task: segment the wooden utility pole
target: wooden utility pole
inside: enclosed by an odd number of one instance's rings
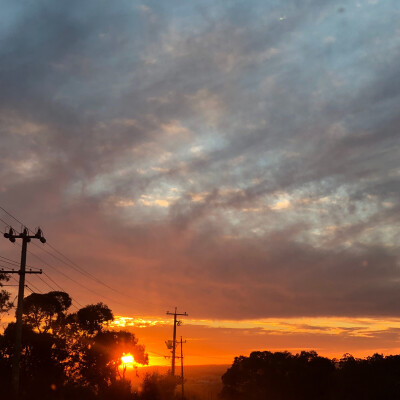
[[[172,344],[172,356],[171,375],[174,376],[175,374],[175,368],[176,348],[176,329],[177,325],[180,326],[182,322],[177,320],[177,316],[188,316],[187,312],[183,313],[177,313],[177,307],[175,307],[175,309],[174,313],[169,313],[171,312],[167,311],[166,315],[173,315],[174,317],[173,339]]]
[[[184,342],[182,339],[182,335],[181,337],[180,343],[181,357],[180,355],[181,361],[181,391],[182,397],[181,395],[182,400],[184,400],[184,377],[183,360],[183,343],[186,343],[186,339]]]
[[[35,235],[29,235],[29,230],[25,227],[22,233],[18,234],[10,227],[9,232],[4,233],[4,237],[8,239],[13,243],[18,239],[22,239],[22,245],[20,269],[19,271],[9,270],[1,270],[2,273],[19,273],[18,305],[17,303],[16,317],[15,347],[14,351],[12,367],[12,382],[15,400],[18,400],[19,396],[20,354],[21,356],[22,340],[22,325],[23,305],[25,281],[25,274],[41,274],[43,270],[37,271],[31,271],[33,270],[26,271],[26,264],[27,244],[33,239],[38,239],[44,244],[46,241],[39,227]]]

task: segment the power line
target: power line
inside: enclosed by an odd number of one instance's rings
[[[0,260],[2,261],[10,264],[13,266],[19,266],[18,262],[7,258],[3,256],[0,256],[0,258],[4,259],[6,260]],[[63,288],[48,275],[43,271],[41,272],[58,287],[61,291],[65,292],[67,291]],[[47,283],[42,277],[38,275],[37,277],[48,286],[51,290],[56,291],[58,290],[56,289]],[[78,304],[82,309],[84,306],[70,296],[74,303]],[[41,269],[33,267],[26,265],[31,269],[39,270]],[[78,309],[76,306],[74,307]]]
[[[43,274],[57,286],[61,291],[66,293],[66,291],[59,285],[48,275],[43,271]],[[58,291],[56,289],[49,284],[39,275],[37,275],[38,278],[48,286],[51,290],[56,291]],[[71,300],[82,308],[85,307],[75,299],[70,296]],[[11,275],[10,278],[18,284],[18,280],[16,279]],[[80,309],[75,305],[73,304],[70,305],[78,310]],[[31,281],[30,284],[33,288],[35,288]],[[39,290],[36,286],[36,288],[39,293],[43,293]],[[31,289],[29,288],[31,291],[33,293]]]
[[[12,265],[18,265],[18,262],[7,258],[5,257],[0,255],[1,261]]]
[[[0,261],[13,265],[15,265],[19,267],[19,262],[16,261],[0,255],[1,260]],[[40,270],[40,268],[29,266],[31,265],[27,265],[28,268],[36,270]]]
[[[10,279],[14,280],[18,285],[18,280],[16,279],[15,279],[11,274]]]
[[[2,207],[0,205],[0,209],[2,210],[8,215],[16,221],[22,225],[20,226],[24,226],[25,225],[10,213]],[[33,231],[28,228],[32,233]],[[7,225],[9,225],[8,223]]]
[[[122,296],[132,298],[132,296],[122,292],[114,288],[84,269],[74,262],[69,258],[58,250],[53,246],[47,242],[45,243],[54,251],[68,261],[68,263],[51,253],[34,243],[34,245],[64,264],[92,280],[93,280],[107,288]],[[0,209],[4,211],[10,217],[23,226],[25,226],[21,221],[5,209],[4,207],[0,206]],[[149,304],[149,299],[145,300],[138,297],[134,296],[135,299],[145,304]],[[109,298],[103,295],[99,295],[111,300],[115,302],[115,300]],[[25,227],[30,231],[33,232],[29,227]],[[78,285],[83,286],[78,283],[75,281]],[[123,305],[122,303],[116,302],[119,304]],[[100,294],[94,293],[98,295]]]
[[[36,293],[38,293],[42,294],[42,291],[39,289],[30,281],[29,283],[32,288],[36,290]],[[27,284],[26,287],[29,287]]]
[[[66,291],[51,278],[44,272],[42,273],[49,279],[62,291],[66,293]],[[57,289],[56,289],[52,286],[40,276],[36,276],[52,290],[55,291],[57,291]],[[70,296],[71,300],[82,308],[84,307],[83,305],[76,300]],[[71,305],[78,310],[80,309],[73,304]]]
[[[128,295],[117,290],[104,282],[92,274],[85,270],[65,255],[56,249],[55,247],[48,243],[48,246],[54,251],[58,254],[65,258],[70,264],[70,267],[75,269],[76,270],[81,273],[84,274],[97,282],[119,294],[129,297]],[[67,265],[68,265],[65,261],[61,260],[63,262]],[[54,255],[51,256],[55,257]]]
[[[150,300],[146,300],[137,296],[133,296],[132,294],[128,295],[127,294],[117,290],[101,281],[101,280],[95,277],[91,274],[80,267],[77,264],[73,265],[68,264],[67,262],[47,251],[40,245],[34,243],[35,247],[37,247],[60,262],[61,262],[67,266],[98,283],[110,289],[116,293],[130,299],[134,298],[135,300],[143,303],[144,304],[148,304],[152,302]],[[125,304],[118,302],[111,298],[103,294],[101,295],[97,293],[97,295],[102,296],[121,305]],[[67,257],[61,253],[60,253],[63,257]],[[45,244],[49,245],[48,243]]]
[[[47,266],[56,271],[74,283],[98,296],[106,298],[113,301],[113,299],[107,297],[107,296],[100,294],[97,292],[91,289],[74,279],[69,276],[57,268],[53,265],[50,264],[44,260],[39,256],[29,251],[30,254],[35,257],[42,262]]]
[[[65,292],[65,290],[56,282],[45,272],[43,270],[43,274],[61,290]]]
[[[40,249],[50,255],[57,260],[61,262],[90,279],[96,282],[122,296],[130,298],[147,305],[150,304],[155,304],[149,299],[144,299],[134,295],[124,293],[114,288],[93,275],[77,264],[50,244],[47,241],[46,244],[54,251],[68,261],[68,263],[46,250],[34,243],[33,244]],[[126,304],[122,303],[103,294],[100,294],[77,281],[64,273],[55,267],[56,266],[51,265],[35,254],[29,251],[29,253],[36,257],[48,266],[64,276],[66,278],[85,289],[99,296],[109,300],[117,304],[122,306],[126,306]],[[2,210],[10,217],[20,224],[22,228],[25,228],[32,232],[34,232],[28,227],[20,220],[9,212],[4,207],[0,206],[0,210]],[[8,226],[10,224],[5,224]]]
[[[49,252],[43,249],[42,250],[58,260],[69,266],[82,274],[83,274],[101,284],[109,289],[114,291],[119,294],[125,296],[129,296],[125,294],[110,286],[101,280],[85,270],[81,267],[75,263],[69,258],[58,250],[53,246],[51,244],[47,243],[49,247],[64,258],[69,261],[69,265],[66,261],[62,260]],[[0,205],[0,209],[4,211],[8,215],[23,226],[26,226],[22,222],[1,206]],[[28,226],[29,231],[33,232]],[[40,246],[35,245],[38,247]]]
[[[11,225],[7,223],[7,222],[0,218],[0,221],[4,223],[5,224],[5,228],[6,227]]]
[[[39,276],[37,277],[48,287],[53,291],[58,291],[53,288],[55,287],[53,287],[46,281]]]
[[[25,285],[27,289],[31,291],[32,294],[36,293],[27,285]]]

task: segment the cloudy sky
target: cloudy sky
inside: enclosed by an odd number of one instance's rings
[[[28,264],[44,269],[50,278],[73,296],[77,306],[104,300],[118,315],[130,317],[147,316],[158,318],[175,306],[190,314],[193,340],[205,330],[210,338],[239,336],[228,352],[234,355],[241,351],[239,344],[250,340],[258,349],[312,347],[327,352],[339,340],[343,352],[365,348],[365,337],[372,339],[367,350],[400,348],[400,257],[399,245],[400,185],[399,106],[400,96],[400,2],[393,0],[374,0],[152,1],[116,0],[22,1],[0,0],[0,205],[29,227],[41,226],[49,243],[75,263],[75,269],[49,246],[29,245]],[[0,255],[18,261],[20,247],[0,240]],[[2,229],[8,224],[19,230],[21,225],[1,209]],[[41,291],[50,290],[36,275],[27,279]],[[82,267],[90,276],[77,272]]]

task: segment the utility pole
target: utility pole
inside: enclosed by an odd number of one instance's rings
[[[43,270],[33,271],[32,270],[26,271],[26,264],[27,244],[33,239],[39,239],[42,243],[46,242],[41,229],[39,227],[35,235],[29,235],[29,230],[25,227],[22,232],[23,233],[17,234],[11,226],[8,232],[4,233],[4,237],[8,239],[13,243],[18,239],[22,239],[22,245],[20,269],[19,271],[9,270],[10,271],[0,270],[4,273],[19,273],[19,280],[18,301],[16,313],[16,322],[15,345],[12,368],[12,381],[15,399],[18,400],[19,396],[19,378],[20,372],[19,368],[21,351],[22,327],[23,304],[25,281],[25,274],[41,274]]]
[[[181,337],[180,343],[181,357],[180,355],[181,361],[181,391],[182,397],[181,395],[182,400],[184,400],[184,378],[183,361],[183,343],[186,343],[186,339],[184,342],[182,339],[182,335]]]
[[[174,376],[175,374],[175,367],[176,347],[176,325],[180,326],[182,322],[181,321],[177,321],[177,316],[188,316],[187,312],[183,313],[177,313],[177,307],[175,307],[175,309],[174,313],[169,313],[171,312],[167,311],[166,315],[173,315],[174,317],[174,327],[173,332],[172,351],[172,358],[171,375]]]

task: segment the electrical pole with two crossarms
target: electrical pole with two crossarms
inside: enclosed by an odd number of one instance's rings
[[[18,234],[10,227],[9,232],[4,233],[4,237],[8,239],[13,243],[18,239],[22,239],[21,261],[20,266],[20,270],[17,271],[13,270],[1,270],[2,273],[19,273],[19,281],[18,300],[16,314],[16,321],[15,346],[12,367],[12,381],[15,399],[18,400],[19,396],[19,391],[20,359],[22,344],[22,325],[23,305],[25,281],[25,274],[41,274],[43,270],[33,271],[32,270],[26,271],[26,264],[27,244],[33,239],[38,239],[44,244],[46,241],[40,228],[37,229],[36,234],[30,236],[28,229],[25,227],[22,232]]]
[[[166,315],[173,315],[174,317],[173,339],[172,342],[172,358],[171,371],[171,375],[174,376],[175,374],[175,368],[176,348],[176,329],[177,325],[181,325],[181,321],[177,321],[177,316],[188,316],[187,312],[183,313],[178,313],[177,311],[177,307],[175,307],[175,309],[174,313],[167,311]]]

